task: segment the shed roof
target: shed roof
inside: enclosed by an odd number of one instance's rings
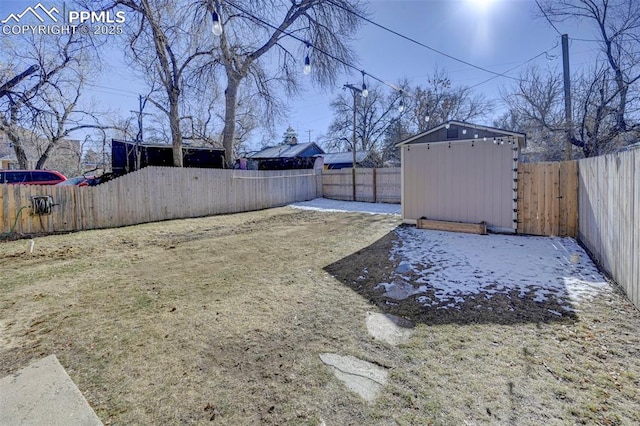
[[[350,150],[349,152],[331,153],[322,154],[324,164],[335,164],[352,163],[353,159],[353,154]],[[369,153],[365,151],[356,151],[356,162],[359,163],[365,160]]]
[[[255,159],[276,158],[292,158],[300,156],[304,151],[315,147],[319,153],[325,153],[315,142],[310,142],[308,143],[290,144],[267,147],[260,151],[249,156],[249,158]]]
[[[452,120],[441,124],[426,131],[413,136],[398,143],[396,146],[400,146],[408,144],[423,143],[427,143],[450,142],[454,140],[462,141],[463,140],[472,140],[476,138],[490,137],[512,137],[517,139],[520,147],[526,146],[526,134],[493,127]],[[451,129],[457,128],[475,131],[466,135],[450,138],[448,137],[447,132]]]

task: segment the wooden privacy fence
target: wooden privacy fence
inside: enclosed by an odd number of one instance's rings
[[[640,307],[640,151],[637,150],[580,160],[579,198],[580,222],[578,237],[605,271],[619,284],[636,307]]]
[[[567,161],[565,162],[521,163],[518,167],[518,220],[517,233],[550,236],[569,236],[576,237],[578,228],[578,161]]]
[[[401,182],[401,168],[356,168],[356,201],[370,202],[391,203],[397,204],[401,202],[400,188]],[[353,171],[350,167],[349,169],[329,170],[322,171],[322,191],[323,197],[331,199],[353,201],[353,181],[352,175]]]
[[[11,185],[0,185],[0,233],[5,234],[12,232],[27,234],[48,233],[115,227],[172,219],[187,218],[255,210],[284,205],[293,202],[313,199],[321,195],[321,180],[320,171],[308,170],[259,171],[152,167],[148,167],[94,187]],[[32,215],[32,196],[51,196],[54,204],[49,215]]]

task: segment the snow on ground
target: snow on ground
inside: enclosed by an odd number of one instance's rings
[[[316,198],[316,199],[308,201],[290,204],[291,207],[299,209],[333,212],[356,212],[372,214],[379,214],[400,215],[400,210],[401,206],[398,204],[374,203],[343,201],[333,200],[322,198]]]
[[[571,311],[583,300],[588,299],[610,286],[584,251],[573,238],[537,237],[510,235],[481,235],[425,230],[404,226],[395,230],[399,238],[390,254],[391,260],[400,262],[390,281],[378,284],[377,288],[384,290],[387,297],[398,300],[414,297],[423,305],[441,308],[454,308],[465,302],[466,298],[481,294],[489,298],[497,294],[511,294],[515,291],[521,299],[526,295],[531,296],[535,302],[545,302],[551,297],[561,303],[564,310]],[[373,214],[400,214],[400,205],[390,204],[339,201],[320,198],[309,201],[292,204],[293,208],[335,212],[359,212]],[[572,263],[572,255],[577,255],[579,263]],[[365,279],[366,271],[358,279]]]
[[[510,235],[480,235],[424,230],[408,227],[400,227],[395,230],[399,238],[390,255],[392,260],[399,262],[390,282],[377,285],[389,297],[400,301],[413,295],[424,306],[436,306],[440,308],[454,308],[463,302],[467,297],[482,294],[489,298],[496,294],[512,294],[515,290],[520,298],[530,294],[535,302],[544,302],[551,296],[563,305],[563,309],[570,311],[582,300],[587,299],[610,287],[583,249],[572,238],[538,237]],[[580,263],[572,263],[572,256],[577,254]]]

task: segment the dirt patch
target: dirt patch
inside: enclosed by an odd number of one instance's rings
[[[374,293],[360,290],[383,280],[398,266],[389,260],[389,250],[398,217],[305,211],[281,208],[250,213],[157,223],[124,228],[36,238],[32,255],[26,241],[0,242],[0,377],[53,352],[105,424],[325,424],[540,423],[576,423],[627,424],[640,422],[640,365],[640,315],[619,293],[607,293],[586,304],[568,322],[533,317],[501,323],[494,318],[437,321],[423,306],[391,306]],[[365,402],[331,374],[318,357],[323,353],[337,353],[377,364],[389,372],[388,382],[373,405]],[[396,347],[370,337],[365,326],[368,311],[420,318],[409,341]],[[367,267],[366,286],[358,279]]]

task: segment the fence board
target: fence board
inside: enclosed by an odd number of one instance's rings
[[[578,167],[577,160],[568,162],[544,163],[521,163],[518,168],[518,225],[517,232],[524,234],[555,236],[576,236],[578,219],[577,197]]]
[[[390,203],[400,204],[401,199],[400,191],[401,181],[401,175],[400,168],[380,168],[374,169],[356,168],[356,201]],[[322,193],[324,198],[349,201],[353,201],[352,169],[329,170],[322,171]]]
[[[640,193],[640,150],[626,152],[581,160],[580,164],[579,187],[580,211],[579,238],[602,268],[619,284],[636,307],[640,308],[640,232]]]
[[[72,187],[13,185],[0,185],[0,234],[9,234],[15,221],[15,233],[34,234],[116,227],[161,220],[204,216],[213,214],[238,212],[273,207],[315,198],[321,195],[317,192],[319,171],[309,170],[274,171],[247,171],[231,170],[164,168],[149,167],[95,187]],[[53,214],[44,216],[33,216],[29,207],[20,211],[20,206],[31,206],[31,198],[35,195],[51,195],[54,200]]]

